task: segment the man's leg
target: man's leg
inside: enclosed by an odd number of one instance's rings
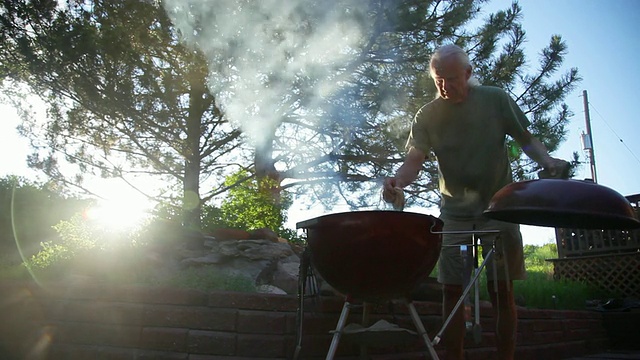
[[[491,220],[485,224],[485,229],[499,229],[501,234],[494,240],[488,239],[487,245],[494,242],[496,251],[493,258],[487,265],[487,286],[495,314],[497,355],[496,360],[512,360],[514,356],[517,337],[517,311],[514,298],[513,280],[526,280],[522,239],[520,232],[519,225]],[[489,249],[486,245],[483,249],[483,254],[486,258]],[[494,291],[495,277],[497,275],[497,292]]]
[[[464,312],[464,308],[462,305],[452,318],[448,325],[444,330],[442,337],[442,341],[446,352],[446,360],[464,360],[464,353],[463,348],[465,335]],[[443,284],[443,321],[446,320],[460,298],[463,291],[461,285],[451,285]]]
[[[494,281],[488,281],[487,285],[496,318],[496,326],[497,360],[513,360],[514,358],[517,333],[517,311],[514,298],[513,289],[513,285],[511,281],[498,280],[497,285],[498,289],[497,294],[494,290]]]
[[[443,286],[443,322],[447,319],[452,310],[460,299],[463,292],[463,287],[466,277],[465,267],[461,251],[461,245],[471,246],[473,242],[472,235],[469,231],[477,227],[474,221],[463,221],[451,219],[445,219],[444,222],[442,247],[438,264],[439,268],[438,280]],[[466,332],[464,314],[464,306],[461,306],[455,314],[443,332],[442,337],[442,342],[446,352],[446,360],[460,360],[464,359],[464,343]]]

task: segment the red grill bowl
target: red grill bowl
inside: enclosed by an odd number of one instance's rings
[[[340,292],[358,299],[371,301],[384,299],[409,298],[411,292],[420,281],[425,279],[432,271],[438,259],[442,238],[441,234],[443,222],[439,219],[430,215],[408,212],[373,210],[330,214],[297,223],[297,228],[305,229],[307,234],[307,244],[311,251],[312,263],[323,279]]]

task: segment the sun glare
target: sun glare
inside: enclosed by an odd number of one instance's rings
[[[112,229],[121,229],[134,227],[141,224],[149,215],[151,208],[151,204],[146,199],[132,198],[126,199],[100,200],[98,204],[87,211],[87,217],[92,220],[96,221]]]

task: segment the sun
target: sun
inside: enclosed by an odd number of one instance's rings
[[[149,219],[153,205],[151,201],[142,195],[129,189],[124,189],[120,187],[114,187],[108,191],[104,191],[105,195],[92,207],[87,210],[86,217],[112,229],[120,229],[131,228],[142,224],[144,220]]]
[[[87,211],[87,217],[92,220],[96,221],[108,227],[130,228],[140,224],[149,217],[150,208],[145,203],[122,199],[114,201],[101,201]]]

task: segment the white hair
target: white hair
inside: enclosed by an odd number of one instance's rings
[[[460,47],[454,44],[448,44],[440,47],[434,52],[430,60],[430,74],[432,78],[435,78],[434,69],[437,64],[443,59],[453,55],[463,66],[473,69],[468,54]],[[468,85],[472,87],[481,85],[480,81],[476,76],[472,74],[468,80]]]
[[[467,82],[470,87],[480,86],[481,84],[481,83],[477,77],[473,74],[469,77],[469,78]]]

